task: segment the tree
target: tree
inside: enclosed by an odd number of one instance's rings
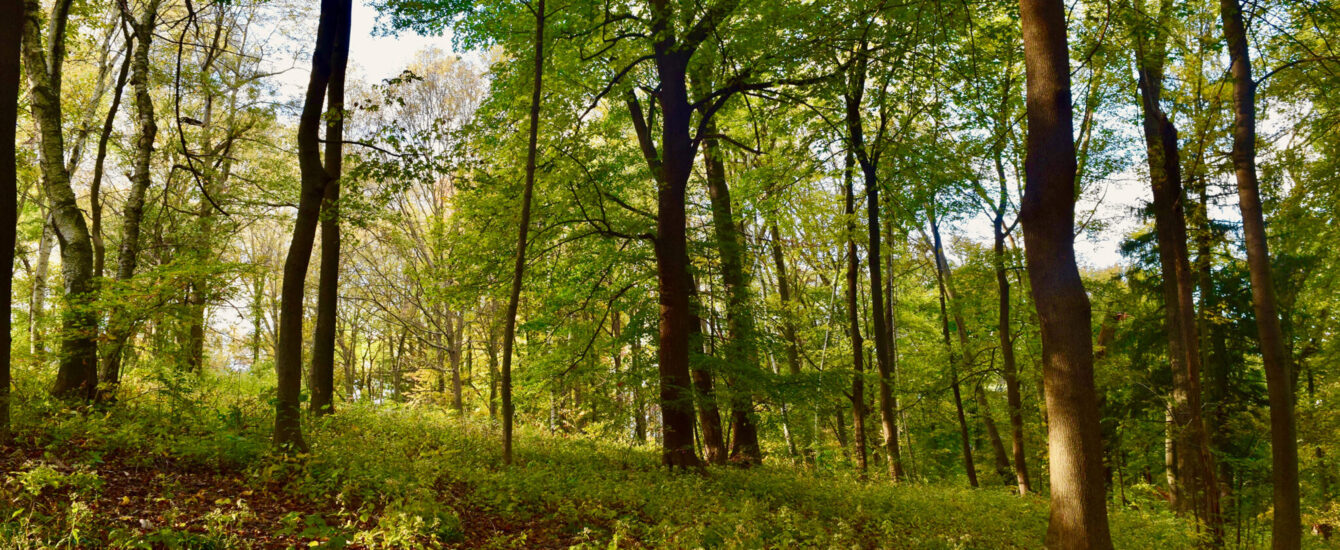
[[[97,392],[97,316],[90,303],[94,296],[93,251],[89,229],[77,202],[70,179],[70,171],[65,162],[65,149],[61,100],[61,78],[66,48],[64,43],[72,0],[57,0],[49,17],[45,45],[42,34],[41,3],[37,0],[25,0],[23,34],[24,63],[30,84],[33,116],[39,126],[42,180],[50,206],[53,226],[60,244],[65,303],[61,334],[62,338],[58,374],[51,393],[60,396],[94,398]]]
[[[513,460],[513,432],[514,410],[512,399],[511,372],[512,353],[515,341],[516,320],[525,267],[527,242],[535,177],[539,118],[541,107],[544,52],[545,0],[538,0],[532,9],[535,19],[535,29],[533,86],[529,114],[528,147],[515,261],[504,325],[501,374],[501,397],[503,421],[503,464],[511,464]]]
[[[123,234],[117,263],[116,280],[127,283],[135,274],[140,246],[140,234],[146,193],[151,183],[151,160],[158,129],[155,117],[153,100],[149,92],[149,56],[160,0],[150,0],[145,6],[139,20],[132,25],[135,40],[130,62],[131,79],[139,131],[135,146],[131,190],[124,204],[123,219]],[[104,357],[101,380],[109,386],[102,391],[110,394],[119,382],[123,349],[133,330],[133,321],[127,311],[127,305],[118,303],[110,314],[108,331],[109,345]]]
[[[1237,0],[1219,0],[1224,36],[1229,54],[1234,116],[1232,158],[1237,185],[1245,247],[1247,252],[1253,307],[1256,317],[1262,358],[1266,375],[1270,411],[1273,499],[1274,509],[1271,547],[1280,550],[1300,548],[1301,542],[1301,524],[1296,430],[1294,416],[1293,380],[1284,346],[1271,267],[1256,165],[1256,83],[1253,79],[1250,54],[1241,5]]]
[[[1026,242],[1026,263],[1041,327],[1044,379],[1047,407],[1052,490],[1047,546],[1054,549],[1112,549],[1106,509],[1106,494],[1096,390],[1094,386],[1090,304],[1075,261],[1074,240],[1075,177],[1077,166],[1073,137],[1069,58],[1065,6],[1060,0],[1020,0],[1020,18],[1024,42],[1027,91],[1026,187],[1020,214]]]
[[[1172,409],[1178,449],[1177,464],[1179,486],[1174,490],[1187,500],[1181,506],[1195,511],[1217,541],[1223,534],[1213,456],[1210,451],[1208,435],[1201,415],[1200,340],[1196,323],[1193,274],[1190,267],[1177,131],[1160,104],[1163,88],[1167,26],[1171,18],[1172,0],[1161,0],[1149,40],[1141,28],[1136,31],[1136,60],[1148,164],[1151,178],[1160,262],[1162,271],[1168,345],[1174,385]]]
[[[849,337],[852,348],[852,372],[851,389],[848,396],[852,404],[853,422],[853,434],[857,459],[857,466],[861,476],[865,476],[868,469],[865,436],[864,360],[865,354],[863,339],[861,333],[859,296],[859,264],[860,260],[856,243],[856,218],[853,176],[855,160],[854,153],[848,151],[843,173],[844,213],[847,218],[846,225],[846,308]]]
[[[15,1],[5,2],[0,16],[0,219],[12,220],[16,223],[0,223],[0,264],[8,268],[13,265],[15,250],[18,213],[18,195],[15,136],[17,121],[18,96],[21,80],[20,67],[24,17],[22,3]],[[11,380],[11,324],[13,269],[6,269],[0,276],[0,291],[5,297],[6,308],[0,315],[0,445],[7,445],[11,439],[10,410]]]
[[[302,355],[303,301],[306,274],[326,186],[340,176],[328,170],[338,169],[343,139],[343,89],[349,44],[351,0],[322,0],[311,74],[308,84],[298,130],[298,157],[301,173],[301,191],[292,239],[284,268],[275,368],[278,378],[274,440],[276,446],[290,453],[307,449],[301,433],[300,401]],[[319,133],[323,118],[325,122],[325,159],[323,164]]]

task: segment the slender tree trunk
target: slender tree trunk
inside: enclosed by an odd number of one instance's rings
[[[1004,447],[1003,441],[1000,435],[992,414],[989,402],[981,381],[974,385],[974,396],[978,409],[978,415],[982,421],[992,447],[996,471],[999,476],[1008,483],[1012,481],[1012,472],[1010,467],[1009,456]]]
[[[1090,304],[1076,265],[1073,244],[1077,164],[1074,143],[1065,3],[1060,0],[1020,0],[1020,16],[1025,52],[1027,91],[1026,187],[1020,214],[1026,242],[1026,261],[1041,331],[1051,477],[1051,509],[1046,544],[1052,550],[1110,550],[1112,546],[1106,508],[1106,493],[1102,460],[1103,452],[1096,391],[1094,384]]]
[[[320,18],[312,68],[298,131],[299,160],[301,172],[301,192],[292,240],[284,267],[276,359],[278,398],[276,404],[275,444],[286,452],[298,452],[306,449],[301,430],[300,392],[301,388],[303,339],[303,301],[306,277],[326,186],[331,177],[322,161],[319,134],[328,87],[343,82],[349,47],[351,0],[322,0]],[[326,147],[338,147],[341,139],[335,127],[342,127],[341,115],[327,123],[327,137],[336,139]]]
[[[29,336],[30,346],[30,354],[40,362],[45,363],[46,359],[45,330],[45,308],[51,251],[54,245],[54,229],[48,216],[44,216],[42,230],[38,245],[37,256],[32,281],[32,292],[30,300]]]
[[[534,11],[536,24],[535,31],[533,81],[529,120],[529,132],[525,182],[523,191],[518,241],[513,277],[505,321],[502,355],[501,382],[503,425],[503,462],[508,465],[512,464],[513,417],[514,413],[511,388],[511,365],[515,334],[515,327],[525,265],[526,251],[536,166],[539,117],[540,113],[544,54],[543,49],[545,18],[545,0],[538,0]]]
[[[1004,217],[1007,200],[1007,185],[1002,159],[997,155],[994,160],[1000,185],[1000,194],[993,222],[994,243],[993,260],[999,298],[999,317],[998,330],[1002,359],[1002,369],[1006,387],[1007,403],[1011,429],[1012,453],[1014,472],[1020,495],[1026,495],[1031,489],[1024,446],[1024,435],[1021,394],[1011,326],[1011,289],[1007,274]]]
[[[730,337],[725,346],[725,356],[731,372],[727,376],[734,437],[730,449],[730,461],[745,466],[756,465],[762,461],[749,380],[759,369],[759,357],[755,342],[755,327],[753,314],[750,310],[750,277],[744,266],[745,252],[733,213],[722,153],[717,139],[709,137],[703,140],[705,171],[717,246],[721,262],[722,280],[727,294],[726,309],[726,322]],[[704,132],[710,136],[718,133],[715,124],[710,118],[704,126]],[[694,79],[695,87],[706,87],[705,78]],[[698,96],[706,96],[705,92],[700,89]]]
[[[879,155],[868,150],[865,140],[861,111],[865,88],[867,59],[864,42],[862,43],[845,98],[845,116],[852,148],[864,178],[868,235],[867,248],[871,305],[872,334],[875,341],[875,361],[879,374],[878,404],[886,453],[890,458],[897,454],[898,437],[894,407],[889,345],[884,306],[881,251],[881,226],[879,212],[879,187],[877,172]],[[890,478],[895,482],[900,481],[898,461],[891,459],[887,461]]]
[[[131,57],[131,74],[130,79],[139,131],[135,144],[135,153],[132,165],[131,187],[123,208],[122,223],[122,236],[117,265],[116,280],[125,283],[133,277],[137,266],[140,247],[140,232],[146,193],[151,183],[151,163],[154,143],[158,130],[153,102],[149,92],[149,56],[160,0],[149,0],[140,20],[134,24],[135,45]],[[110,313],[107,334],[109,342],[104,356],[101,380],[106,386],[103,391],[107,395],[114,393],[119,381],[124,346],[133,334],[135,321],[127,306],[118,304]]]
[[[722,422],[715,393],[714,379],[711,371],[701,368],[690,368],[696,396],[700,437],[704,458],[708,464],[724,464],[728,457]],[[705,333],[702,329],[704,322],[695,311],[693,318],[693,329],[690,339],[691,345],[700,346],[704,355],[710,355],[711,351],[708,347]],[[691,303],[696,307],[697,303],[696,282],[695,281]]]
[[[1171,16],[1172,0],[1162,0],[1158,19],[1160,23],[1152,45],[1137,37],[1137,64],[1144,130],[1153,195],[1159,254],[1162,271],[1165,319],[1173,383],[1173,409],[1179,462],[1178,467],[1182,510],[1194,510],[1198,520],[1204,523],[1216,542],[1223,536],[1215,470],[1201,411],[1199,336],[1195,320],[1194,285],[1188,254],[1177,131],[1160,106],[1166,45],[1161,28]]]
[[[905,481],[907,477],[904,467],[899,432],[899,408],[897,395],[893,390],[897,388],[898,374],[898,347],[897,296],[894,289],[892,254],[886,264],[890,275],[886,287],[886,324],[889,334],[888,364],[889,368],[888,386],[890,387],[889,406],[891,419],[885,424],[885,430],[893,436],[892,441],[886,442],[891,458],[891,476],[895,482]],[[893,234],[891,221],[886,229],[891,239]]]
[[[855,204],[853,185],[853,172],[855,161],[853,154],[848,152],[844,174],[844,192],[847,238],[846,300],[850,338],[852,346],[853,369],[852,388],[849,397],[852,403],[854,440],[857,460],[860,476],[864,478],[868,469],[864,432],[865,403],[864,396],[864,347],[860,326],[859,303],[859,257],[856,243]]]
[[[92,245],[89,231],[71,184],[69,171],[64,162],[64,141],[60,86],[64,53],[65,31],[71,0],[58,0],[49,19],[47,50],[43,48],[41,21],[41,1],[24,0],[23,52],[31,93],[33,116],[38,126],[41,157],[40,166],[56,234],[60,244],[65,303],[63,310],[61,351],[56,381],[51,391],[53,395],[93,399],[97,393],[97,347],[98,317],[91,304],[94,294]]]
[[[90,204],[91,236],[94,252],[94,278],[100,278],[104,275],[106,246],[103,238],[101,188],[108,145],[112,132],[133,59],[134,41],[133,37],[127,37],[126,45],[127,51],[117,77],[110,106],[104,121],[98,144],[90,190]]]
[[[1270,406],[1273,499],[1274,511],[1271,546],[1277,550],[1295,549],[1301,546],[1301,523],[1299,493],[1298,460],[1292,383],[1279,321],[1255,161],[1256,119],[1256,83],[1253,79],[1248,42],[1239,0],[1220,0],[1225,39],[1231,62],[1230,70],[1234,83],[1233,95],[1235,119],[1232,156],[1236,176],[1253,299]]]
[[[979,486],[972,450],[970,433],[965,414],[959,376],[959,358],[966,358],[967,351],[967,340],[963,320],[957,314],[955,319],[960,341],[960,350],[956,355],[950,337],[948,305],[953,299],[948,281],[950,275],[949,268],[944,256],[937,218],[932,210],[930,217],[933,240],[933,259],[936,269],[942,324],[942,334],[945,347],[949,356],[950,370],[950,381],[959,429],[964,465],[970,486],[975,488]]]
[[[450,315],[454,318],[454,334],[450,341],[450,349],[448,353],[448,359],[450,366],[452,389],[452,407],[458,413],[463,413],[464,409],[463,400],[463,386],[461,372],[462,352],[469,350],[465,343],[465,317],[464,312]]]
[[[794,319],[799,306],[792,295],[786,262],[781,244],[780,232],[776,223],[769,225],[771,255],[777,274],[778,294],[783,310],[781,321],[782,336],[786,346],[786,361],[789,375],[794,378],[801,374],[800,343]],[[814,434],[810,433],[808,442],[804,445],[807,458],[813,449]],[[796,426],[791,426],[793,437]],[[792,411],[798,410],[792,405]]]
[[[340,34],[335,38],[335,50],[332,56],[332,70],[328,85],[324,119],[326,123],[324,158],[324,184],[319,216],[322,239],[319,272],[317,312],[313,334],[309,389],[311,394],[310,411],[317,417],[334,412],[334,352],[338,314],[341,235],[339,216],[340,189],[342,176],[345,111],[345,82],[349,43],[348,19],[352,13],[346,9],[342,14]]]
[[[8,445],[12,439],[10,418],[11,358],[11,327],[13,267],[18,213],[18,193],[16,163],[16,136],[18,96],[21,83],[20,65],[22,28],[24,23],[23,5],[17,1],[9,1],[0,8],[0,219],[15,221],[0,223],[0,264],[6,268],[0,276],[0,294],[5,297],[6,308],[0,314],[0,445]]]

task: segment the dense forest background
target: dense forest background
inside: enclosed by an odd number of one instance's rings
[[[1329,0],[1021,0],[608,1],[556,0],[228,0],[3,0],[0,136],[0,183],[10,183],[0,241],[12,246],[5,367],[0,378],[0,547],[434,547],[719,547],[842,546],[914,548],[1324,547],[1340,521],[1339,224],[1340,4]],[[359,50],[358,14],[374,14],[378,36],[442,36],[401,66]]]

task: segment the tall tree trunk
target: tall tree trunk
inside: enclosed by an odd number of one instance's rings
[[[535,23],[533,82],[529,118],[529,130],[527,159],[519,225],[518,241],[513,276],[505,320],[502,355],[501,382],[503,425],[503,462],[508,465],[512,464],[513,422],[514,411],[512,402],[511,379],[511,365],[515,334],[515,327],[525,265],[526,251],[536,166],[539,115],[541,107],[543,66],[543,46],[545,19],[545,0],[538,0],[534,11]]]
[[[331,118],[327,131],[325,156],[326,170],[330,175],[325,184],[320,213],[321,247],[316,317],[313,332],[312,356],[309,371],[310,411],[317,417],[334,412],[334,347],[337,324],[338,288],[340,265],[340,242],[339,205],[342,156],[338,139],[342,141],[343,114],[343,82],[336,83],[333,77],[329,88],[327,112]]]
[[[733,437],[730,450],[730,461],[746,466],[759,464],[762,460],[750,387],[759,369],[759,358],[755,340],[755,325],[750,306],[749,274],[744,266],[744,246],[733,215],[730,192],[726,177],[723,155],[717,139],[706,136],[703,141],[703,157],[717,247],[721,262],[722,279],[726,292],[726,322],[730,337],[725,346],[725,357],[730,369],[727,375]],[[706,78],[694,78],[694,85],[700,97],[706,97]],[[718,132],[713,120],[709,119],[704,125],[704,132],[710,137]]]
[[[890,275],[886,287],[886,324],[889,334],[888,364],[889,368],[888,386],[890,386],[889,407],[892,419],[885,424],[886,430],[893,435],[892,441],[886,442],[891,458],[891,475],[895,483],[907,479],[902,458],[901,444],[899,437],[899,407],[896,393],[891,391],[897,387],[899,354],[898,346],[897,299],[894,287],[893,276],[893,262],[891,254],[886,264]],[[892,223],[888,221],[886,231],[892,240],[893,235]]]
[[[1161,0],[1153,42],[1149,43],[1141,36],[1136,38],[1138,80],[1143,116],[1143,126],[1153,193],[1156,228],[1161,269],[1166,329],[1173,384],[1173,407],[1179,463],[1178,468],[1182,509],[1194,511],[1199,521],[1203,522],[1216,542],[1223,536],[1215,468],[1201,411],[1200,354],[1194,303],[1194,283],[1189,260],[1181,178],[1179,147],[1176,128],[1163,111],[1160,104],[1163,84],[1166,43],[1162,29],[1171,17],[1172,0]]]
[[[1093,347],[1091,331],[1091,307],[1076,264],[1073,243],[1077,164],[1073,133],[1069,59],[1065,5],[1061,0],[1020,0],[1020,18],[1025,51],[1027,90],[1026,188],[1020,214],[1026,245],[1025,255],[1033,297],[1040,321],[1051,475],[1050,516],[1046,544],[1053,550],[1083,549],[1106,550],[1113,548],[1107,518],[1102,442],[1096,391],[1093,378]]]
[[[310,374],[311,412],[317,417],[334,412],[334,350],[338,317],[340,254],[341,240],[339,214],[340,190],[342,175],[345,116],[345,80],[349,43],[347,28],[342,28],[336,39],[332,60],[332,72],[327,86],[324,167],[325,177],[319,217],[322,238],[319,272],[317,314],[313,334]],[[349,11],[344,11],[341,25],[348,27]]]
[[[1007,405],[1011,429],[1012,454],[1014,473],[1020,495],[1026,495],[1031,489],[1024,446],[1024,435],[1021,394],[1010,319],[1011,311],[1011,289],[1006,267],[1006,231],[1004,221],[1008,189],[1002,160],[998,153],[995,158],[995,165],[1000,187],[1000,192],[993,221],[994,246],[993,251],[993,262],[999,297],[999,311],[998,333],[1002,358],[1002,369],[1006,387]]]
[[[944,256],[938,222],[932,210],[930,216],[933,241],[933,259],[936,269],[942,325],[942,337],[949,359],[951,388],[959,427],[962,452],[965,469],[970,486],[975,488],[979,486],[972,450],[970,433],[964,409],[959,373],[960,369],[959,359],[966,359],[968,350],[966,332],[962,319],[955,308],[955,322],[960,342],[960,350],[956,355],[950,338],[949,319],[949,307],[954,298],[951,291],[949,266]]]
[[[137,266],[140,246],[140,232],[146,193],[151,183],[151,163],[154,143],[158,130],[153,102],[149,92],[149,56],[160,0],[149,0],[139,21],[134,23],[135,46],[131,55],[131,74],[130,79],[139,131],[136,139],[130,190],[123,207],[122,224],[122,236],[117,265],[116,280],[125,284],[133,277]],[[102,390],[108,395],[112,394],[119,383],[122,358],[125,344],[133,334],[136,321],[126,305],[116,305],[110,314],[107,330],[108,344],[103,361],[101,380],[107,387]]]
[[[97,347],[98,317],[91,304],[94,294],[92,245],[89,231],[71,184],[69,171],[64,162],[64,142],[60,86],[65,48],[65,29],[72,0],[58,0],[49,19],[48,48],[44,50],[41,27],[41,1],[24,0],[23,53],[31,91],[30,98],[40,137],[40,167],[55,230],[60,245],[65,301],[63,310],[61,351],[56,381],[51,391],[53,395],[93,399],[97,392]]]
[[[351,0],[322,0],[313,64],[297,133],[301,174],[301,192],[292,239],[284,267],[276,359],[278,390],[274,436],[275,444],[286,452],[298,452],[306,449],[301,430],[300,396],[302,371],[303,331],[303,303],[306,277],[326,186],[331,177],[323,163],[319,134],[328,87],[337,82],[342,84],[348,56],[350,26]],[[326,147],[338,147],[341,140],[334,127],[343,125],[338,115],[327,123],[327,137],[336,139]]]
[[[1255,161],[1256,119],[1255,97],[1257,83],[1253,80],[1248,42],[1239,0],[1220,0],[1225,39],[1231,62],[1230,70],[1234,83],[1233,95],[1235,119],[1232,156],[1236,176],[1253,299],[1270,405],[1273,501],[1274,507],[1272,547],[1279,550],[1300,548],[1301,543],[1298,462],[1292,383],[1279,321]]]
[[[0,10],[0,219],[15,221],[0,223],[0,264],[6,268],[0,276],[0,294],[5,297],[6,308],[0,314],[0,445],[6,445],[11,441],[10,408],[11,364],[11,324],[13,267],[18,213],[18,195],[16,161],[16,136],[18,96],[21,83],[20,65],[22,28],[24,23],[23,5],[16,1],[9,1]]]
[[[864,387],[864,346],[860,327],[859,296],[859,257],[856,243],[855,202],[853,185],[853,172],[855,161],[853,153],[848,152],[844,172],[844,194],[847,240],[846,301],[853,365],[852,389],[849,397],[852,403],[855,450],[860,476],[864,478],[868,469],[864,422],[865,412]]]
[[[864,179],[868,235],[867,248],[871,305],[872,332],[875,343],[875,360],[880,378],[878,394],[885,451],[889,458],[897,454],[898,437],[893,402],[892,376],[883,291],[881,248],[881,226],[879,212],[879,185],[877,175],[879,154],[869,150],[865,141],[862,117],[862,104],[866,83],[867,53],[863,41],[855,61],[845,99],[845,117],[852,148]],[[898,461],[890,459],[887,463],[890,477],[895,482],[899,481]]]
[[[1031,490],[1024,447],[1023,435],[1022,402],[1010,323],[1010,284],[1007,276],[1005,239],[1007,235],[1004,225],[1007,188],[1002,161],[998,154],[995,160],[1000,186],[1000,196],[993,222],[994,241],[993,260],[999,296],[999,321],[998,332],[1002,354],[1002,368],[1006,386],[1007,404],[1011,428],[1012,454],[1015,478],[1021,495],[1027,494]]]

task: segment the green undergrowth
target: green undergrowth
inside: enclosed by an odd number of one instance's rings
[[[75,410],[34,397],[41,392],[20,392],[15,402],[19,448],[6,451],[0,495],[0,548],[105,547],[136,548],[329,547],[408,548],[439,547],[526,548],[537,547],[802,548],[1040,548],[1046,528],[1047,504],[1043,497],[1018,498],[1003,487],[974,490],[948,486],[862,482],[840,475],[775,464],[751,470],[712,469],[705,475],[670,473],[659,467],[654,448],[520,431],[516,464],[505,468],[499,461],[498,429],[486,418],[459,418],[434,406],[343,404],[337,414],[305,425],[311,452],[291,459],[273,454],[269,448],[270,407],[266,392],[257,384],[231,379],[175,388],[156,380],[127,388],[117,404]],[[1194,544],[1186,524],[1153,506],[1113,511],[1112,527],[1118,548],[1185,548]],[[128,472],[153,477],[145,483],[121,482]],[[155,488],[144,496],[133,492],[147,483]],[[190,479],[225,486],[197,488]]]

